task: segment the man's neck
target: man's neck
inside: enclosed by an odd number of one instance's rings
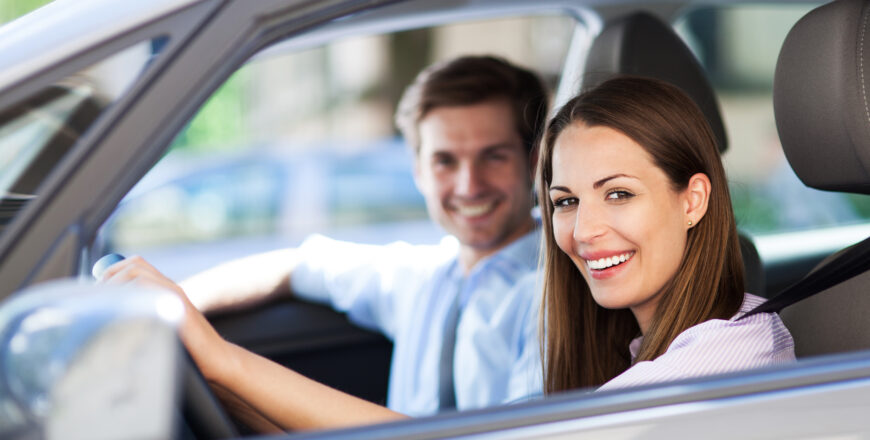
[[[499,245],[485,248],[469,246],[461,244],[458,259],[459,264],[463,271],[463,275],[467,276],[479,262],[503,249],[524,236],[535,228],[535,222],[531,217],[529,221],[524,223],[522,227],[518,228],[511,234],[501,241]]]

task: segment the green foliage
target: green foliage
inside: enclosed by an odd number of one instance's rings
[[[0,23],[4,23],[12,20],[31,11],[51,2],[51,0],[4,0],[0,2]]]
[[[740,229],[754,233],[758,233],[775,232],[782,228],[779,216],[774,204],[770,203],[762,195],[756,194],[752,188],[745,184],[731,181],[729,184],[731,198],[737,225]]]
[[[849,202],[857,214],[863,219],[870,219],[870,199],[867,195],[861,194],[847,194],[847,198]]]
[[[245,104],[244,99],[245,93],[246,77],[244,69],[235,74],[212,95],[192,120],[174,141],[172,149],[181,149],[190,151],[203,150],[213,151],[230,147],[246,134],[245,117]]]

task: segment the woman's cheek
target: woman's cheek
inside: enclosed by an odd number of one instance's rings
[[[572,218],[564,213],[555,212],[553,216],[553,227],[554,237],[558,246],[562,252],[572,257],[573,252],[573,223]]]

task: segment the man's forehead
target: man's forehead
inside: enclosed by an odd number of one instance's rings
[[[522,139],[517,130],[511,109],[506,101],[498,100],[468,105],[438,107],[429,112],[421,121],[419,126],[421,150],[420,154],[431,154],[438,151],[480,151],[494,147],[522,148]]]
[[[430,149],[426,149],[426,154],[433,155],[453,155],[465,153],[468,154],[482,155],[503,152],[515,152],[524,150],[521,142],[509,141],[507,142],[498,143],[487,145],[475,145],[467,146],[463,148],[455,145],[449,145],[434,146]]]

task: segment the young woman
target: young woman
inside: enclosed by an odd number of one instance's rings
[[[581,387],[615,388],[764,366],[794,360],[793,340],[776,314],[759,314],[737,321],[739,317],[763,300],[743,292],[743,269],[725,174],[710,128],[697,106],[676,87],[652,79],[624,77],[610,80],[568,102],[550,122],[541,145],[538,180],[543,212],[544,245],[543,294],[545,336],[543,340],[545,389],[548,393]]]

